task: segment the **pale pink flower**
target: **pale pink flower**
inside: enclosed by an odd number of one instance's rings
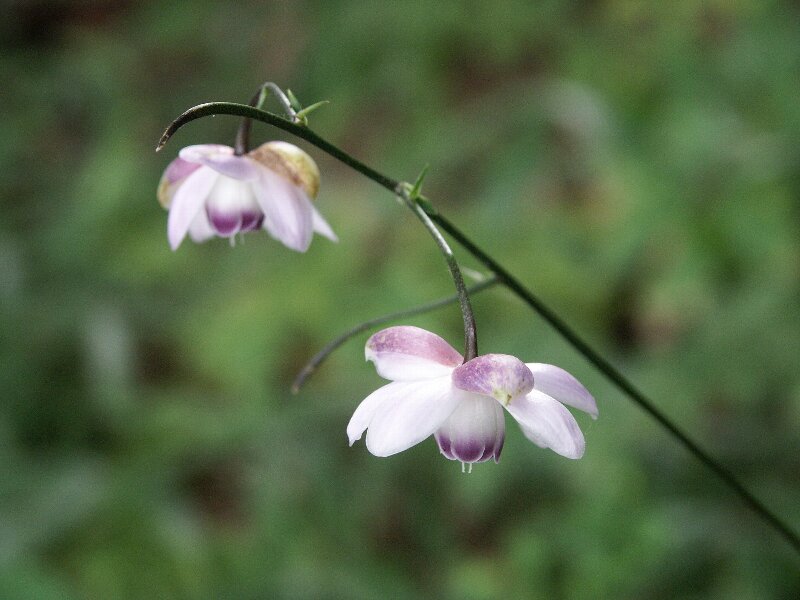
[[[336,242],[336,236],[312,203],[319,186],[319,172],[311,157],[297,147],[284,142],[269,142],[244,155],[236,156],[232,147],[210,144],[190,146],[182,149],[163,174],[158,189],[158,200],[168,211],[168,240],[174,251],[188,234],[197,243],[217,236],[231,238],[249,231],[262,229],[291,249],[302,252],[308,250],[314,231]]]
[[[482,355],[462,364],[462,356],[439,336],[418,327],[400,326],[386,329],[374,334],[366,343],[365,358],[374,362],[378,374],[392,382],[378,389],[361,402],[347,426],[350,446],[366,432],[366,446],[373,455],[384,457],[400,452],[434,435],[442,454],[449,459],[469,463],[499,460],[505,437],[504,408],[518,422],[524,435],[540,447],[549,448],[566,458],[579,459],[584,453],[585,441],[579,426],[565,404],[586,412],[596,419],[598,412],[594,398],[574,377],[559,367],[537,363],[524,363],[512,356],[499,354]]]

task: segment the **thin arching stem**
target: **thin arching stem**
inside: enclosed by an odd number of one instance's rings
[[[394,194],[399,182],[378,172],[340,149],[315,133],[307,127],[295,123],[280,116],[243,104],[224,102],[200,104],[186,111],[170,124],[160,139],[155,151],[160,150],[178,129],[190,122],[199,118],[220,114],[224,114],[250,118],[270,124],[308,142],[333,157],[377,183]]]
[[[331,354],[349,340],[361,333],[372,329],[385,323],[423,314],[459,301],[459,293],[412,308],[374,318],[355,326],[329,342],[319,352],[313,356],[297,375],[290,390],[296,394],[308,379]],[[499,280],[495,274],[486,279],[467,288],[468,294],[473,295],[497,284]]]
[[[420,220],[433,238],[445,259],[456,289],[462,315],[464,331],[464,362],[471,360],[477,356],[477,337],[476,324],[467,289],[464,283],[460,268],[448,243],[441,234],[431,218],[419,204],[408,196],[408,190],[402,184],[397,188],[397,193]]]
[[[426,199],[420,198],[415,201],[424,212],[480,262],[498,276],[504,285],[523,300],[558,331],[570,344],[628,397],[661,425],[691,453],[732,489],[752,510],[760,516],[800,553],[800,536],[760,501],[724,466],[706,452],[663,413],[619,371],[597,352],[558,316],[556,312],[548,307],[487,253],[430,206]],[[274,114],[236,103],[217,102],[198,105],[186,111],[170,124],[162,136],[155,150],[160,150],[173,134],[186,123],[202,117],[218,114],[227,114],[247,117],[267,123],[305,140],[395,194],[398,187],[399,182],[373,169],[305,127],[296,124]]]
[[[251,99],[249,106],[260,110],[269,91],[277,98],[288,118],[293,122],[297,122],[297,115],[289,99],[280,87],[272,82],[265,82]],[[252,120],[249,116],[242,119],[236,137],[234,147],[234,154],[238,156],[246,154],[249,149],[249,142]]]

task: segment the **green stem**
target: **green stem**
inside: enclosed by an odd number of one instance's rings
[[[399,182],[384,175],[371,168],[322,138],[306,127],[294,123],[277,115],[245,105],[236,103],[220,102],[200,104],[186,111],[170,124],[162,136],[156,148],[158,152],[179,128],[195,119],[218,114],[224,114],[250,118],[270,124],[308,142],[387,189],[394,194]]]
[[[374,328],[385,323],[426,313],[461,300],[459,293],[412,308],[374,318],[358,325],[345,332],[325,345],[318,353],[314,355],[298,374],[292,384],[291,391],[296,394],[307,380],[332,353],[353,337],[363,332]],[[499,280],[496,275],[492,275],[487,279],[467,288],[468,294],[475,294],[497,284]]]
[[[295,123],[297,115],[288,98],[284,93],[279,86],[272,82],[264,82],[248,104],[252,107],[260,109],[262,104],[262,100],[266,100],[266,91],[269,90],[275,95],[287,116]],[[234,154],[238,156],[246,154],[249,149],[249,141],[252,122],[252,118],[244,117],[238,130],[234,146]]]
[[[548,307],[498,263],[474,243],[451,223],[431,208],[426,198],[419,198],[417,203],[431,219],[437,223],[479,261],[499,277],[501,282],[546,320],[579,352],[636,404],[650,415],[737,494],[748,506],[788,541],[795,550],[800,554],[800,537],[785,523],[746,489],[730,471],[706,452],[664,414],[623,375],[568,326],[553,310]],[[306,128],[295,124],[274,114],[236,103],[219,102],[201,104],[186,111],[173,121],[162,136],[156,149],[160,150],[173,134],[183,125],[198,118],[218,114],[227,114],[252,118],[272,125],[305,140],[395,194],[399,183],[366,165]]]
[[[249,118],[243,118],[237,131],[234,146],[234,154],[238,156],[246,155],[249,150],[249,142],[252,125],[252,120]],[[259,101],[262,93],[260,89],[252,98],[250,102],[251,106],[255,107]]]
[[[467,289],[464,283],[460,268],[449,245],[424,209],[414,200],[410,198],[407,191],[402,184],[398,186],[397,192],[409,208],[413,211],[433,237],[445,259],[455,286],[460,305],[464,329],[464,363],[468,362],[477,356],[477,328]]]

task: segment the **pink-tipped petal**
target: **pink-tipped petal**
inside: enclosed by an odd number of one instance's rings
[[[263,224],[263,215],[260,211],[256,214],[250,213],[244,213],[242,216],[242,222],[240,230],[242,233],[256,230],[261,228]]]
[[[482,462],[492,459],[498,462],[505,435],[504,413],[499,403],[482,395],[456,390],[461,396],[461,401],[453,412],[434,434],[441,453],[449,459],[467,463]]]
[[[339,242],[338,238],[330,226],[313,205],[312,206],[312,225],[313,231],[325,237],[334,242]]]
[[[513,397],[524,395],[533,389],[534,381],[533,375],[526,365],[514,356],[500,354],[487,354],[475,358],[459,366],[453,371],[452,378],[454,384],[457,388],[467,391],[491,396],[503,404],[507,404]]]
[[[365,347],[365,357],[374,363],[378,374],[387,379],[397,381],[409,381],[435,378],[449,375],[453,368],[461,364],[462,356],[439,336],[421,328],[410,326],[396,326],[379,331],[369,338]]]
[[[203,167],[190,174],[176,191],[171,204],[168,217],[168,238],[170,245],[173,250],[177,249],[186,235],[195,218],[202,209],[207,198],[216,181],[220,177],[218,173],[209,168]]]
[[[171,162],[165,170],[162,178],[170,185],[176,182],[184,179],[202,165],[186,161],[178,156]]]
[[[558,454],[571,459],[579,459],[584,455],[585,443],[584,437],[574,417],[561,403],[547,395],[536,390],[532,390],[525,396],[515,397],[506,407],[510,413],[518,422],[525,436],[540,447],[549,448]]]
[[[260,175],[258,180],[252,183],[258,203],[264,215],[264,227],[270,235],[292,250],[304,252],[309,248],[313,234],[313,207],[310,200],[304,191],[279,175],[263,167],[259,167]]]
[[[235,156],[232,148],[224,145],[206,144],[190,146],[182,149],[179,154],[180,158],[186,161],[207,166],[221,174],[234,179],[249,181],[256,180],[260,173],[260,167],[251,159],[246,156]]]
[[[160,180],[157,192],[157,197],[161,205],[165,208],[169,208],[174,194],[181,182],[185,179],[192,173],[201,167],[201,165],[188,162],[180,158],[175,158],[166,168]]]
[[[595,420],[598,415],[598,409],[595,399],[583,385],[573,376],[563,369],[552,365],[537,363],[528,363],[527,366],[534,375],[534,388],[548,395],[562,403],[588,413]]]

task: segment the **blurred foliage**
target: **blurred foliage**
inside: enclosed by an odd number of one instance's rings
[[[426,192],[442,210],[545,299],[791,524],[800,528],[800,310],[800,102],[800,10],[791,2],[682,1],[662,4],[626,1],[355,2],[10,1],[0,11],[2,221],[0,225],[0,598],[122,598],[720,598],[755,599],[800,597],[797,556],[711,475],[509,293],[492,289],[475,298],[482,349],[562,365],[586,383],[599,400],[601,419],[584,420],[587,455],[574,463],[528,444],[512,423],[501,464],[478,465],[469,477],[440,457],[432,440],[390,459],[372,458],[361,444],[347,448],[345,426],[358,401],[382,383],[354,341],[332,358],[296,398],[287,393],[293,374],[327,340],[361,320],[452,293],[443,262],[425,233],[384,191],[311,148],[324,176],[319,205],[342,239],[337,246],[317,237],[307,255],[295,254],[261,234],[232,249],[222,240],[169,252],[155,190],[161,171],[183,144],[233,141],[236,119],[221,117],[191,123],[157,156],[152,150],[165,124],[190,105],[209,100],[245,101],[265,78],[293,89],[303,101],[332,100],[310,118],[314,130],[394,177],[411,179],[429,162]],[[459,312],[453,307],[412,321],[460,342]],[[287,136],[257,124],[256,140]]]

